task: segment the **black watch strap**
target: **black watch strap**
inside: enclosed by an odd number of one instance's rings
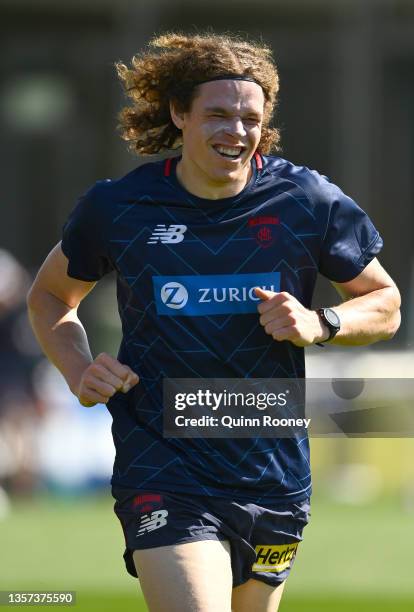
[[[330,308],[318,308],[317,312],[323,324],[328,328],[329,332],[329,336],[324,342],[327,342],[334,338],[340,329],[340,318],[334,310]],[[323,342],[317,343],[315,343],[319,346],[324,346]]]

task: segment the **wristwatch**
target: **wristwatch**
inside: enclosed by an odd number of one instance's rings
[[[317,312],[323,324],[328,328],[329,332],[329,336],[324,342],[331,341],[329,340],[333,339],[340,329],[340,319],[336,312],[331,308],[318,308]],[[321,343],[316,343],[319,345],[323,345],[322,341]]]

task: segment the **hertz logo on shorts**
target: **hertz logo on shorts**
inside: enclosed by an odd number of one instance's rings
[[[255,549],[256,553],[256,561],[252,567],[252,571],[263,572],[274,572],[279,573],[290,567],[292,561],[296,554],[298,543],[289,543],[291,544],[271,545],[257,545]]]

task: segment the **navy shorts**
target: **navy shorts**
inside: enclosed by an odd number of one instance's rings
[[[231,547],[231,561],[233,577],[233,586],[237,586],[253,578],[275,587],[287,578],[296,555],[298,544],[302,539],[302,532],[309,519],[310,513],[309,499],[296,502],[286,502],[262,506],[251,503],[241,503],[225,498],[159,492],[112,487],[112,494],[116,500],[114,510],[119,519],[124,532],[125,544],[124,560],[128,573],[137,578],[132,552],[136,549],[145,549],[172,545],[200,540],[229,540]]]

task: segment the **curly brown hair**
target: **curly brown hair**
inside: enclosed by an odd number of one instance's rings
[[[187,113],[196,94],[197,85],[204,81],[227,75],[241,75],[252,78],[262,87],[265,99],[262,132],[258,150],[265,154],[277,149],[280,137],[279,131],[269,125],[275,106],[279,83],[277,70],[273,62],[271,49],[262,44],[248,42],[235,35],[226,35],[206,34],[190,36],[174,33],[153,38],[148,45],[157,49],[133,56],[130,69],[122,61],[114,64],[126,94],[131,100],[132,104],[122,109],[119,118],[122,138],[129,142],[129,148],[134,152],[141,155],[155,154],[180,147],[182,143],[181,132],[173,123],[170,114],[170,101],[174,103],[177,110]]]

